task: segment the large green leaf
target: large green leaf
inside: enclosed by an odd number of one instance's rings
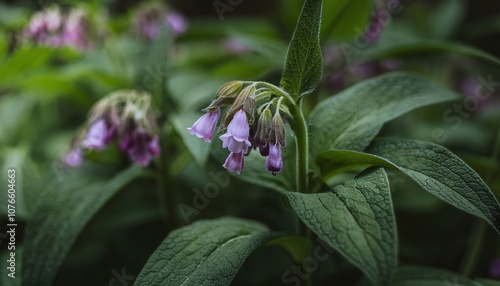
[[[40,194],[33,213],[38,215],[33,216],[27,227],[24,245],[24,250],[22,259],[23,277],[22,285],[31,285],[38,286],[51,285],[60,266],[80,233],[91,218],[107,201],[133,179],[146,173],[141,167],[135,166],[117,174],[110,180],[109,179],[115,172],[106,167],[87,164],[75,169],[67,169],[55,166],[60,182],[55,186]]]
[[[393,35],[391,38],[387,37],[379,44],[363,51],[358,56],[360,59],[371,60],[392,57],[399,57],[424,53],[434,52],[449,52],[461,54],[474,57],[488,61],[500,65],[500,59],[491,54],[476,48],[469,46],[463,44],[438,40],[409,37],[405,38],[398,35]]]
[[[425,190],[433,194],[442,200],[459,209],[486,220],[490,224],[500,233],[500,206],[494,195],[478,174],[459,158],[442,146],[426,142],[407,139],[393,138],[375,139],[366,151],[370,154],[346,150],[332,150],[324,152],[317,157],[317,161],[324,179],[327,179],[336,174],[351,169],[375,165],[392,168],[400,171],[408,176]]]
[[[330,35],[335,38],[347,38],[355,36],[364,31],[368,19],[371,4],[371,0],[360,0],[356,1],[344,0],[329,0],[324,2],[324,7],[321,32],[321,38],[324,39]]]
[[[367,147],[380,130],[384,123],[397,117],[409,111],[419,107],[458,98],[457,94],[428,80],[412,74],[400,72],[395,72],[359,83],[320,103],[312,112],[309,119],[310,145],[311,159],[315,158],[317,154],[329,149],[347,149],[360,151]]]
[[[286,193],[292,207],[303,222],[322,239],[328,243],[362,271],[376,285],[389,285],[397,264],[397,238],[395,220],[387,176],[383,169],[379,168],[373,172],[360,176],[355,179],[334,187],[330,192],[315,194]]]
[[[136,280],[134,285],[142,286],[149,285],[211,285],[218,286],[229,285],[248,255],[259,246],[277,236],[268,231],[268,227],[256,222],[230,217],[211,220],[203,220],[175,230],[165,239],[151,256]]]
[[[465,1],[461,0],[446,0],[438,4],[436,8],[428,18],[428,27],[433,36],[439,39],[444,39],[448,38],[454,34],[459,26],[462,22],[465,15],[465,10],[466,8]]]
[[[296,99],[313,91],[321,79],[322,73],[322,59],[319,34],[320,32],[322,7],[322,0],[306,0],[303,7],[293,36],[288,49],[283,74],[281,81],[281,85],[292,97]]]
[[[27,72],[32,73],[34,69],[41,68],[54,54],[53,50],[49,48],[45,47],[34,47],[30,48],[23,48],[16,50],[16,52],[0,64],[0,86],[10,86],[13,79],[19,80],[24,78]]]
[[[483,284],[475,282],[463,276],[446,270],[437,269],[426,267],[404,266],[406,267],[399,267],[396,272],[393,282],[393,286],[456,286],[460,285],[463,286],[482,286]]]

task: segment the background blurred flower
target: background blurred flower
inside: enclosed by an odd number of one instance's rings
[[[30,21],[23,31],[23,35],[30,40],[40,45],[55,47],[61,47],[65,46],[72,47],[79,50],[85,50],[89,45],[89,33],[87,12],[82,9],[74,9],[64,12],[57,6],[35,13],[30,20]]]
[[[163,27],[168,28],[169,32],[175,37],[183,33],[187,30],[188,24],[184,16],[179,12],[160,4],[149,4],[140,8],[136,13],[134,23],[134,30],[138,32],[139,35],[148,40],[152,40],[158,37],[162,28]]]

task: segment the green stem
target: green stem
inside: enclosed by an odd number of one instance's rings
[[[300,101],[298,105],[296,105],[294,118],[295,122],[295,126],[296,144],[296,152],[297,156],[296,160],[297,168],[296,179],[297,177],[296,191],[302,193],[309,193],[308,178],[308,138],[307,123],[303,114],[302,109],[302,101]]]
[[[296,192],[303,193],[310,193],[309,182],[308,178],[309,174],[308,165],[308,161],[309,147],[307,123],[304,116],[302,108],[302,100],[300,100],[296,106],[295,104],[294,117],[294,127],[296,143]],[[297,230],[298,234],[309,239],[311,238],[311,231],[297,216]],[[312,273],[310,273],[305,281],[306,285],[312,285]],[[311,253],[312,248],[307,251]]]
[[[269,83],[265,82],[257,82],[257,84],[265,87],[277,94],[285,98],[290,105],[291,106],[296,106],[295,102],[291,96],[288,93],[281,89]]]
[[[158,168],[157,181],[158,186],[157,189],[158,198],[159,200],[160,210],[164,219],[166,227],[166,231],[169,231],[177,227],[177,219],[175,211],[175,196],[174,191],[177,188],[167,188],[168,184],[173,181],[169,179],[173,178],[169,167],[170,165],[168,161],[168,155],[170,147],[170,142],[164,134],[160,133],[161,138],[160,142],[162,145]],[[166,133],[171,133],[167,131]]]
[[[488,228],[487,227],[487,223],[482,219],[477,218],[478,223],[474,225],[471,237],[469,241],[465,255],[464,254],[465,259],[463,260],[462,269],[461,273],[465,276],[471,276],[473,273],[478,260],[481,254],[483,248],[484,240],[486,236]],[[492,158],[495,163],[494,167],[489,173],[486,179],[486,183],[490,183],[494,173],[500,160],[499,156],[500,154],[500,128],[499,128],[495,142],[493,151]]]

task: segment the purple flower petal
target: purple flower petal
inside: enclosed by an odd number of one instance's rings
[[[208,113],[207,113],[200,118],[195,122],[191,128],[187,128],[190,134],[197,136],[199,138],[203,138],[206,142],[210,142],[212,139],[218,119],[220,115],[220,111],[221,110],[217,109],[213,111]]]
[[[180,13],[176,11],[171,11],[166,14],[165,18],[169,28],[173,35],[177,36],[178,35],[185,32],[187,29],[187,22],[184,16]]]
[[[259,151],[262,156],[268,156],[269,154],[270,144],[266,142],[261,142],[259,145]]]
[[[228,148],[230,152],[237,153],[241,152],[244,154],[248,152],[248,149],[251,145],[249,138],[250,127],[249,127],[245,111],[238,110],[229,124],[227,129],[227,133],[219,137],[223,142],[223,148]]]
[[[156,155],[155,156],[160,154],[160,150],[159,141],[157,136],[154,136],[149,143],[149,150],[152,155]]]
[[[152,136],[148,134],[139,126],[135,126],[127,129],[122,136],[120,142],[120,149],[125,152],[127,152],[131,160],[140,165],[145,166],[149,165],[150,161],[156,156],[160,153],[160,148],[157,136]]]
[[[266,159],[266,161],[265,165],[267,170],[273,173],[277,173],[281,171],[283,167],[283,163],[281,155],[281,146],[278,144],[270,144],[269,149],[269,155]]]
[[[64,164],[70,167],[75,167],[81,164],[83,160],[83,154],[80,148],[73,148],[64,156],[63,161]]]
[[[250,129],[247,118],[246,113],[243,109],[240,109],[240,110],[236,112],[232,119],[227,128],[227,134],[233,135],[234,139],[240,142],[243,141],[247,140],[248,142],[249,133]]]
[[[228,148],[230,152],[237,153],[243,152],[245,155],[248,151],[248,147],[249,149],[250,144],[249,140],[239,141],[238,141],[232,136],[234,135],[225,134],[219,137],[223,142],[223,148]]]
[[[238,153],[235,153],[231,152],[230,154],[223,165],[223,167],[227,169],[232,172],[235,172],[240,175],[244,167],[244,155],[242,152]]]
[[[99,119],[92,124],[89,128],[85,138],[82,142],[82,147],[88,149],[103,150],[106,146],[106,138],[108,134],[106,123],[104,119]]]

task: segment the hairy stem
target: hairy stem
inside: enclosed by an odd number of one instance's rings
[[[300,100],[296,106],[295,104],[294,117],[294,127],[296,143],[296,192],[303,193],[310,193],[309,183],[308,178],[309,174],[308,165],[308,159],[309,147],[307,123],[304,116],[302,108],[302,100]],[[297,234],[310,239],[311,237],[311,231],[297,216]],[[307,277],[305,281],[306,285],[312,285],[312,272]],[[312,249],[307,249],[310,254]]]
[[[307,123],[303,114],[302,109],[302,102],[301,100],[298,105],[296,105],[294,121],[295,120],[296,149],[296,158],[297,170],[296,176],[297,180],[296,185],[296,191],[302,193],[309,193],[308,178],[308,138]]]

